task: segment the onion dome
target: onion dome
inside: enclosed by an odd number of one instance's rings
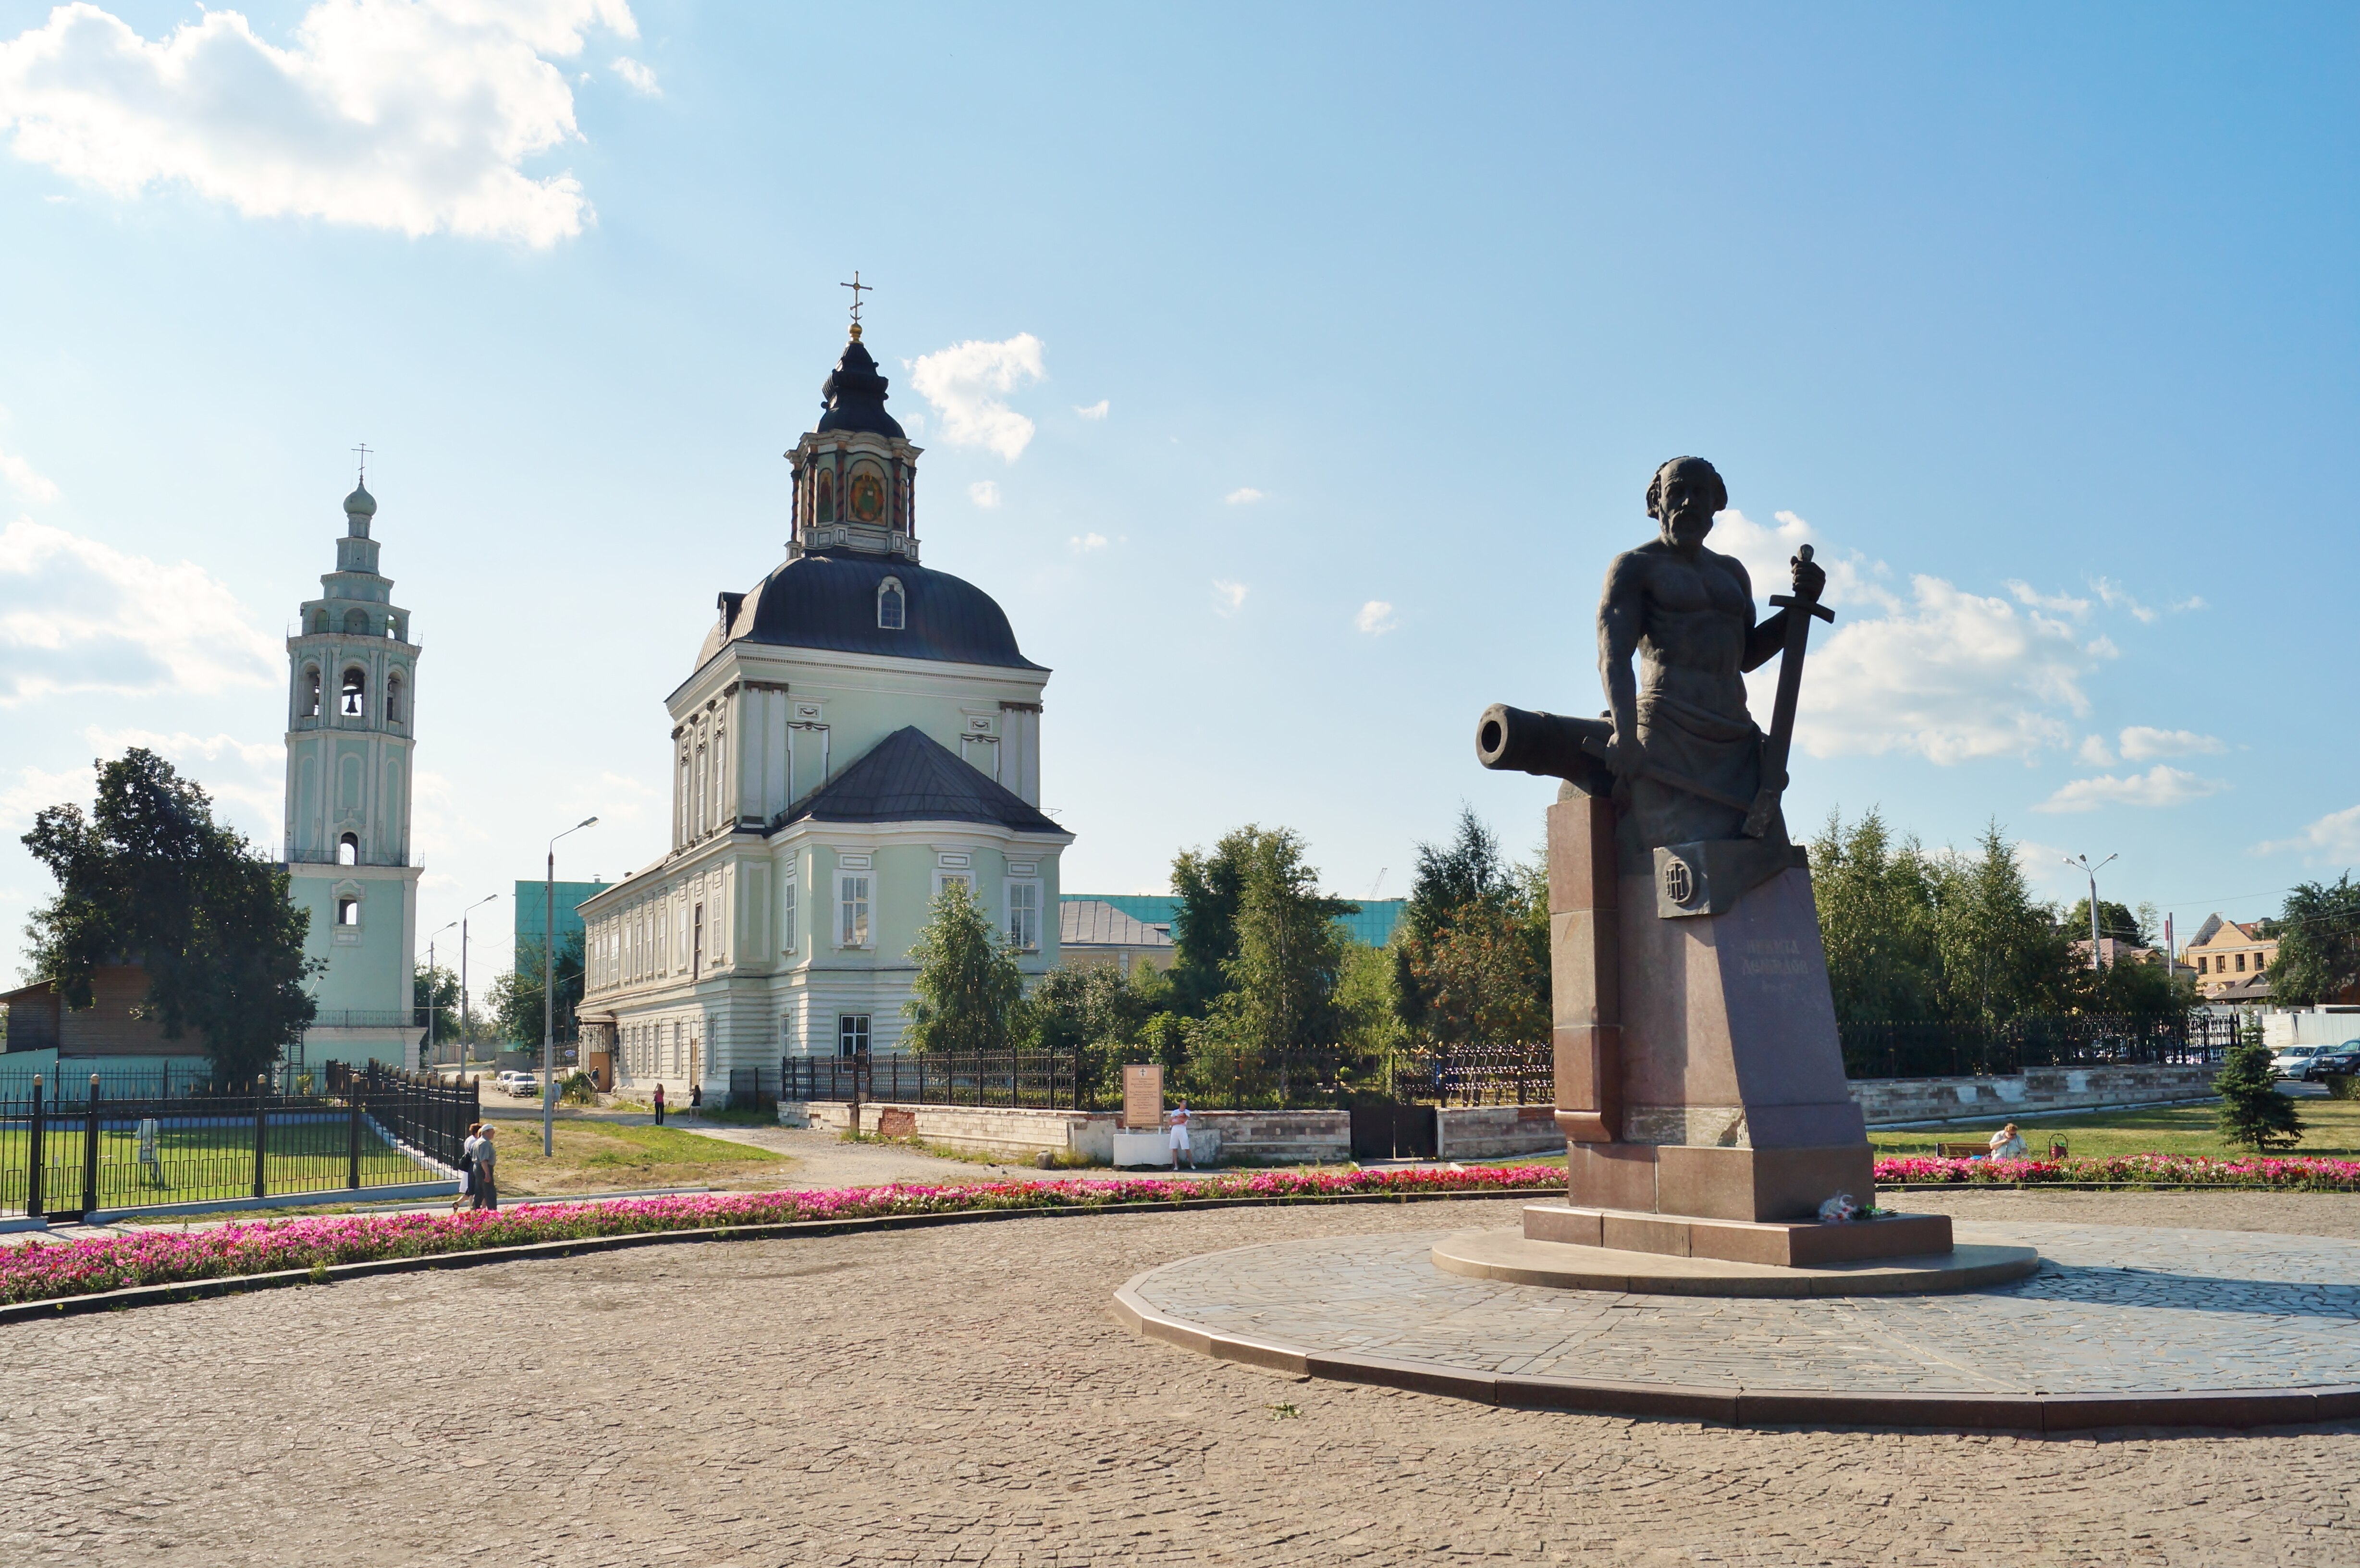
[[[857,332],[822,387],[825,412],[815,427],[817,431],[865,432],[903,439],[905,431],[883,406],[887,397],[888,378],[878,373],[876,362],[858,339]]]
[[[364,487],[356,486],[355,490],[347,496],[344,503],[344,509],[347,515],[366,517],[373,517],[377,509],[377,504],[374,498]]]

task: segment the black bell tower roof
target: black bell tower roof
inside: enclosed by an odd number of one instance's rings
[[[879,373],[875,360],[860,342],[857,324],[852,337],[836,365],[822,386],[825,412],[815,427],[817,431],[863,432],[904,439],[904,430],[884,408],[889,380]]]

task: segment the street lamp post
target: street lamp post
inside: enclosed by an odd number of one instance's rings
[[[556,1095],[554,1079],[554,1021],[553,964],[554,940],[553,847],[558,839],[595,823],[598,820],[595,815],[551,838],[545,872],[544,979],[544,1029],[542,1090],[543,1111],[544,1159],[553,1156],[553,1111]]]
[[[462,1009],[460,1039],[454,1054],[456,1059],[454,1064],[463,1076],[466,1058],[464,1053],[471,1038],[471,1014],[468,985],[468,915],[473,909],[496,899],[499,896],[496,893],[467,906],[459,921],[462,931]]]
[[[436,1000],[437,986],[434,938],[460,923],[455,920],[430,935],[426,1006],[429,1018],[429,1026],[425,1050],[420,1065],[421,1072],[434,1060],[436,1014],[439,1010]]]
[[[2092,949],[2091,966],[2093,971],[2102,968],[2100,910],[2094,873],[2118,857],[2118,854],[2109,855],[2093,866],[2087,860],[2086,855],[2064,857],[2064,863],[2083,869],[2088,878]]]

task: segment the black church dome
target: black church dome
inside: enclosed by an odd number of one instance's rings
[[[963,579],[898,558],[840,550],[808,552],[784,562],[738,604],[726,640],[1021,669],[1043,669],[1023,657],[1004,611],[989,594]],[[889,578],[899,583],[903,598],[902,626],[892,630],[880,625],[879,594]],[[699,663],[718,650],[722,637],[712,637]]]
[[[889,379],[878,372],[876,362],[856,336],[848,344],[836,367],[822,385],[825,412],[815,427],[817,431],[865,432],[897,438],[904,437],[904,430],[884,408]]]

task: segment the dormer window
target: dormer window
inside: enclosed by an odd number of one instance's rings
[[[878,625],[881,629],[901,630],[905,626],[905,607],[903,588],[897,578],[887,578],[878,590]]]

